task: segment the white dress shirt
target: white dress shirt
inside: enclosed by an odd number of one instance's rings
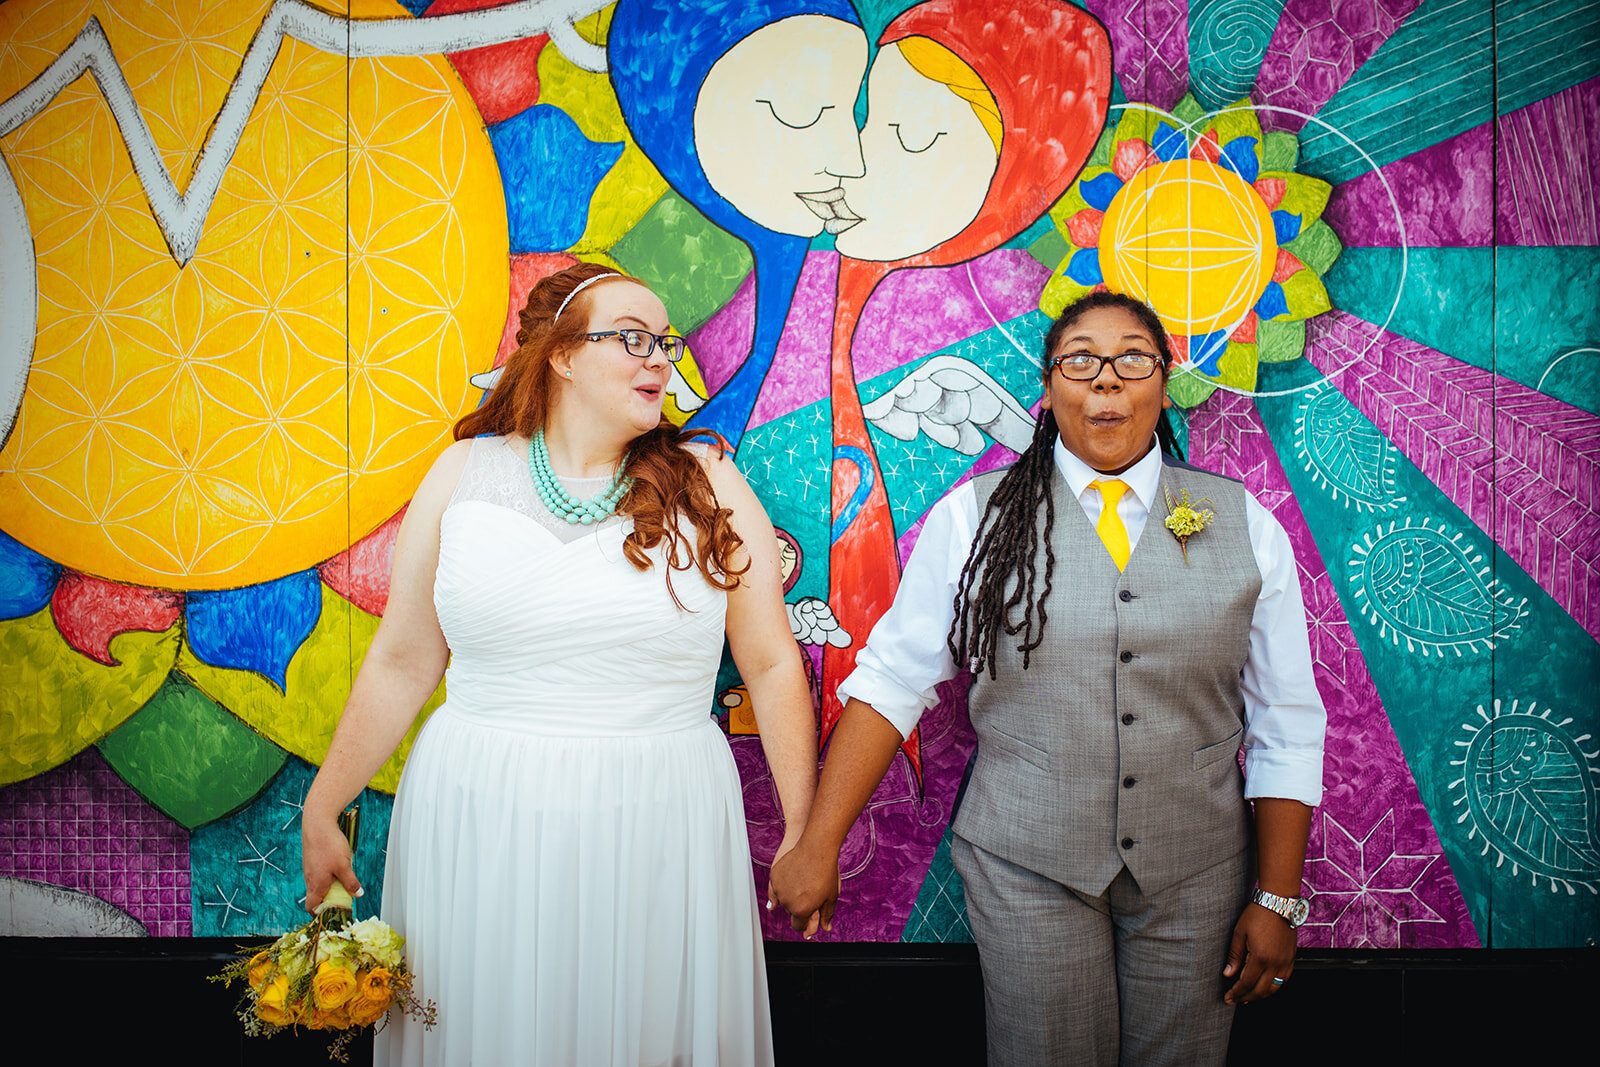
[[[1247,659],[1240,678],[1245,708],[1245,796],[1292,798],[1313,806],[1321,800],[1325,709],[1315,685],[1301,590],[1292,549],[1283,526],[1246,491],[1247,532],[1262,581],[1250,626]],[[979,518],[975,488],[969,480],[939,501],[928,515],[891,606],[876,625],[852,672],[837,689],[841,702],[853,697],[870,705],[907,737],[924,711],[938,701],[935,686],[959,673],[946,645],[960,573],[972,547]],[[1136,548],[1155,500],[1163,458],[1155,447],[1119,477],[1128,485],[1117,506],[1132,548]],[[1089,483],[1104,478],[1056,441],[1055,462],[1092,526],[1098,523],[1102,507],[1101,493]],[[1070,595],[1071,585],[1057,565],[1054,596]]]

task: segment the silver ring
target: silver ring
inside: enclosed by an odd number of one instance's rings
[[[1285,983],[1286,979],[1279,977],[1273,977],[1271,980],[1275,986],[1281,986]]]

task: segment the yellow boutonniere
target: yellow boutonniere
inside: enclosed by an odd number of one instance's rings
[[[1192,503],[1188,490],[1180,490],[1179,500],[1175,505],[1170,490],[1163,489],[1168,512],[1163,524],[1178,540],[1187,565],[1187,540],[1209,526],[1215,520],[1215,512],[1209,508],[1201,508]],[[1211,504],[1208,499],[1199,504]]]

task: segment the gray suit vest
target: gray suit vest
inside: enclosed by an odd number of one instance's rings
[[[1241,852],[1250,843],[1250,824],[1237,757],[1244,728],[1240,677],[1261,576],[1249,541],[1242,484],[1167,460],[1145,530],[1121,574],[1058,470],[1053,468],[1055,566],[1043,640],[1025,672],[1015,642],[1001,641],[995,680],[982,672],[969,691],[969,711],[978,739],[975,767],[955,823],[955,833],[977,846],[1089,895],[1100,894],[1125,865],[1145,893],[1154,893]],[[1214,524],[1189,539],[1187,564],[1176,538],[1164,527],[1166,490],[1176,499],[1183,488],[1216,511]],[[980,514],[1005,471],[975,479]],[[1037,568],[1045,573],[1042,541]]]

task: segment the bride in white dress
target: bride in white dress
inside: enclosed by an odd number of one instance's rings
[[[404,768],[391,820],[382,914],[405,938],[420,997],[438,1002],[439,1025],[429,1032],[395,1012],[376,1042],[378,1062],[404,1064],[762,1064],[773,1058],[763,953],[739,781],[726,741],[710,714],[724,633],[751,696],[788,825],[780,856],[803,828],[815,785],[815,725],[801,665],[783,607],[776,539],[765,513],[731,462],[683,437],[659,416],[672,359],[682,352],[659,299],[635,279],[585,263],[540,281],[522,314],[519,346],[487,403],[466,419],[413,498],[397,540],[388,606],[303,812],[307,907],[315,907],[333,880],[359,891],[336,817],[394,750],[443,675],[448,699],[426,722]]]

